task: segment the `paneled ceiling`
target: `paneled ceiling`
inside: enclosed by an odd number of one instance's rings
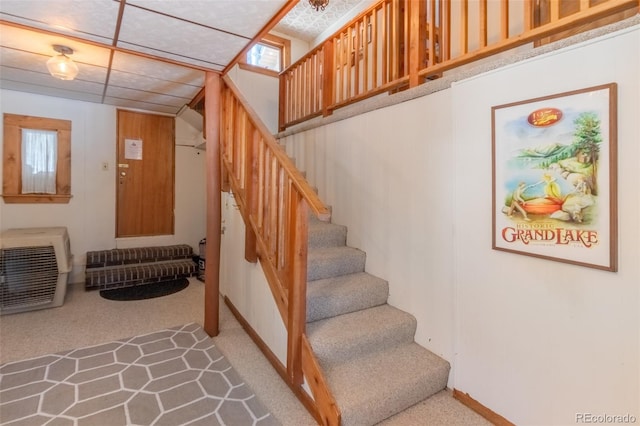
[[[206,71],[223,71],[279,11],[290,4],[286,0],[0,0],[0,88],[171,114],[177,113],[181,107],[190,102],[203,86]],[[363,0],[332,0],[325,11],[316,12],[305,0],[301,0],[277,26],[276,31],[309,41],[315,38],[344,14],[359,4]],[[74,81],[61,81],[50,76],[45,63],[54,53],[54,44],[68,46],[75,52],[70,56],[79,67],[79,74]]]

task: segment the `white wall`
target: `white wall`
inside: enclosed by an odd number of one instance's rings
[[[279,85],[279,79],[276,77],[241,69],[237,65],[232,68],[228,74],[235,84],[254,110],[273,135],[278,131]]]
[[[221,252],[220,293],[228,298],[241,313],[244,318],[279,359],[282,364],[286,366],[287,340],[286,330],[261,267],[259,263],[252,264],[244,260],[245,226],[241,215],[236,207],[234,197],[227,193],[222,193],[222,217],[224,232],[221,238]]]
[[[85,257],[87,251],[139,245],[156,245],[186,243],[197,249],[198,240],[205,235],[204,173],[205,159],[195,148],[176,146],[176,160],[175,179],[176,183],[175,234],[170,236],[147,238],[115,239],[116,153],[116,107],[6,90],[1,90],[0,112],[72,120],[71,177],[72,197],[69,204],[7,204],[0,201],[0,230],[19,227],[64,226],[68,228],[74,260],[69,282],[83,282]],[[102,162],[108,162],[108,171],[102,171]]]
[[[470,79],[455,85],[453,91],[454,130],[455,160],[455,240],[456,332],[455,385],[517,424],[575,424],[577,413],[633,414],[640,419],[639,285],[640,281],[640,178],[638,174],[640,163],[640,92],[639,79],[640,27],[628,30]],[[613,273],[490,250],[491,244],[491,140],[490,107],[496,105],[602,84],[618,82],[618,167],[619,272]]]
[[[451,362],[452,371],[449,384],[519,425],[560,425],[576,423],[576,413],[619,415],[630,414],[640,420],[640,190],[640,92],[639,81],[640,27],[628,29],[462,81],[441,92],[286,137],[287,148],[333,210],[333,222],[348,225],[348,244],[367,251],[367,271],[390,281],[390,303],[415,315],[418,320],[416,341]],[[619,271],[615,273],[491,250],[491,106],[602,84],[618,82],[618,162]]]

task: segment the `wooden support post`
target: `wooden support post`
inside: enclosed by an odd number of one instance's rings
[[[291,215],[296,226],[292,227],[295,231],[294,237],[290,239],[292,246],[290,250],[292,266],[291,266],[289,298],[288,303],[288,334],[287,357],[287,372],[292,384],[299,387],[303,383],[302,360],[302,337],[306,330],[307,256],[308,221],[308,204],[297,192],[290,197],[292,204]]]
[[[214,72],[206,72],[205,83],[206,145],[206,211],[207,217],[206,222],[207,232],[205,279],[204,314],[204,329],[211,337],[219,334],[219,283],[221,228],[221,181],[220,134],[220,118],[221,78],[219,74]]]

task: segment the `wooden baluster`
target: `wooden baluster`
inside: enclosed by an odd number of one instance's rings
[[[560,0],[550,0],[550,22],[555,22],[559,20],[560,16]]]
[[[427,10],[425,1],[412,2],[408,2],[408,13],[410,21],[410,28],[409,35],[410,39],[409,46],[409,67],[410,87],[415,87],[422,83],[418,73],[421,69],[425,67],[425,53],[424,46],[426,46],[427,34],[425,23],[427,20]],[[433,22],[427,22],[429,29],[429,38],[433,38]],[[429,48],[429,59],[434,49]]]
[[[257,159],[258,171],[258,182],[257,193],[258,201],[256,213],[257,222],[256,225],[259,231],[260,232],[264,227],[264,209],[266,193],[265,189],[267,180],[265,171],[266,169],[266,146],[263,140],[258,147],[258,155]]]
[[[579,10],[582,11],[580,12],[585,11],[590,8],[590,0],[580,0],[580,5]]]
[[[279,131],[285,130],[287,122],[286,109],[289,100],[287,97],[287,89],[286,85],[287,77],[287,72],[279,74],[279,85],[278,118],[278,127]]]
[[[370,23],[371,27],[370,34],[371,39],[372,63],[372,74],[371,78],[372,84],[371,90],[379,85],[378,78],[379,59],[378,56],[378,21],[377,16],[378,14],[377,9],[374,9]],[[382,8],[384,8],[384,3]]]
[[[254,127],[249,140],[249,145],[247,150],[249,154],[246,158],[246,165],[248,178],[245,192],[246,196],[247,217],[257,219],[259,187],[259,167],[258,163],[259,157],[259,145],[262,143],[259,131]],[[257,248],[256,233],[254,229],[250,224],[245,222],[245,260],[252,263],[257,262]]]
[[[487,0],[480,0],[479,25],[479,48],[483,48],[487,46],[487,35],[488,31],[487,24],[488,19],[487,4]]]
[[[505,40],[509,38],[509,0],[501,0],[500,19],[501,34],[500,37],[501,40]]]
[[[270,258],[272,262],[276,262],[277,258],[276,252],[277,248],[278,203],[278,165],[277,158],[272,154],[270,157],[269,171],[270,175],[269,194],[268,216],[269,228],[269,242],[268,246]]]
[[[439,0],[441,16],[440,23],[440,38],[439,42],[441,55],[441,62],[449,61],[451,54],[451,2],[447,0]]]
[[[461,0],[461,10],[460,27],[459,31],[460,35],[460,56],[465,55],[468,51],[468,32],[469,28],[468,17],[468,0]]]
[[[392,0],[392,9],[390,19],[391,27],[390,29],[392,42],[390,48],[391,57],[390,60],[391,64],[390,77],[391,81],[397,80],[399,76],[400,61],[401,55],[400,45],[401,41],[400,36],[400,21],[401,17],[399,0]]]
[[[363,93],[367,93],[369,90],[369,49],[368,34],[368,30],[370,23],[370,15],[368,14],[363,17],[363,26],[361,31],[361,35],[362,55],[363,55],[362,62],[363,60],[362,69],[363,69],[362,82]]]
[[[382,13],[382,21],[381,25],[382,29],[381,39],[382,47],[382,60],[381,58],[382,66],[381,65],[382,72],[382,76],[381,86],[387,83],[389,79],[388,75],[389,67],[389,49],[390,37],[388,36],[389,30],[389,13],[390,5],[389,0],[383,4]]]
[[[524,11],[524,31],[529,31],[533,28],[535,24],[534,20],[536,15],[534,12],[534,6],[535,8],[534,0],[525,0]]]
[[[287,259],[285,255],[286,250],[287,224],[290,223],[287,216],[290,207],[287,202],[289,197],[287,192],[288,188],[286,177],[284,169],[279,164],[278,167],[277,216],[276,256],[276,265],[279,271],[284,271],[287,264]],[[288,291],[290,288],[291,282],[285,281]]]
[[[360,92],[360,60],[359,56],[360,54],[360,27],[361,29],[360,21],[357,21],[354,25],[352,40],[353,44],[352,48],[352,52],[354,64],[354,68],[353,69],[354,73],[353,96],[357,96]]]

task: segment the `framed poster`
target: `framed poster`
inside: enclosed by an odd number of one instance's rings
[[[610,271],[617,271],[617,154],[616,115],[617,84],[613,83],[569,92],[492,107],[492,195],[493,249],[537,257]]]

